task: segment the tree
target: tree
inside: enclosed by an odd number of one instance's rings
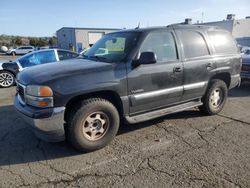
[[[29,38],[29,44],[33,46],[37,46],[38,44],[38,39],[33,37],[31,38]]]
[[[45,39],[39,38],[37,45],[37,46],[41,46],[39,47],[43,46],[47,46],[48,45],[48,41]]]
[[[14,37],[11,41],[12,45],[14,46],[18,46],[22,45],[22,41],[20,37],[18,36],[16,37]]]
[[[49,41],[49,45],[52,46],[56,46],[57,44],[57,38],[54,36],[50,38]]]

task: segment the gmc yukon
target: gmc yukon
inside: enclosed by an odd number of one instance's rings
[[[23,117],[34,129],[36,136],[44,140],[54,142],[64,140],[66,137],[75,148],[82,151],[91,151],[99,149],[107,145],[115,136],[122,120],[131,124],[149,120],[158,117],[196,107],[208,115],[214,115],[221,111],[226,101],[229,89],[233,88],[240,84],[241,57],[235,41],[229,32],[216,27],[185,25],[171,25],[164,27],[123,30],[105,35],[88,50],[82,58],[68,60],[63,62],[40,65],[25,70],[17,75],[17,94],[15,98],[15,107]]]

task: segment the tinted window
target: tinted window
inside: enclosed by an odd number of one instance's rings
[[[157,61],[168,61],[175,60],[177,59],[177,55],[175,42],[173,36],[170,32],[154,32],[149,34],[143,43],[141,47],[140,52],[153,52],[155,53],[157,57]]]
[[[59,50],[57,51],[58,53],[59,60],[64,60],[74,58],[80,56],[78,54],[71,52],[65,51],[61,51]]]
[[[191,58],[204,56],[209,55],[209,53],[207,45],[205,40],[201,34],[195,31],[181,31],[180,34],[183,46],[184,54],[185,58]]]
[[[56,60],[55,54],[53,50],[49,51],[44,51],[31,54],[25,56],[19,59],[19,63],[20,63],[22,67],[26,67],[42,64],[53,62],[57,61]]]
[[[235,40],[233,38],[230,33],[221,31],[208,31],[208,35],[214,47],[215,51],[215,53],[219,54],[223,54],[225,53],[227,54],[232,53],[236,53],[238,52],[238,48],[237,48]]]
[[[23,47],[23,49],[34,49],[31,47]]]

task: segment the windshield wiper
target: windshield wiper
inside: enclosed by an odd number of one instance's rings
[[[98,61],[102,61],[107,62],[109,61],[106,57],[94,55],[95,56],[89,56],[89,58],[94,58],[98,60]]]

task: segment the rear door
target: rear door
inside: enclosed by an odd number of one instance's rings
[[[165,30],[163,31],[154,31],[149,33],[144,40],[140,48],[139,53],[150,51],[155,53],[157,57],[157,62],[154,64],[146,64],[135,67],[128,65],[128,88],[130,104],[130,115],[164,107],[172,104],[177,102],[181,99],[183,90],[183,67],[182,63],[179,59],[179,54],[178,56],[176,42],[174,33],[170,30]]]
[[[200,31],[184,29],[176,30],[176,32],[182,44],[182,53],[184,70],[183,75],[183,80],[184,91],[182,100],[184,101],[193,99],[201,97],[205,92],[211,72],[215,69],[215,64],[212,58],[211,59],[211,54],[209,48],[205,35]]]

